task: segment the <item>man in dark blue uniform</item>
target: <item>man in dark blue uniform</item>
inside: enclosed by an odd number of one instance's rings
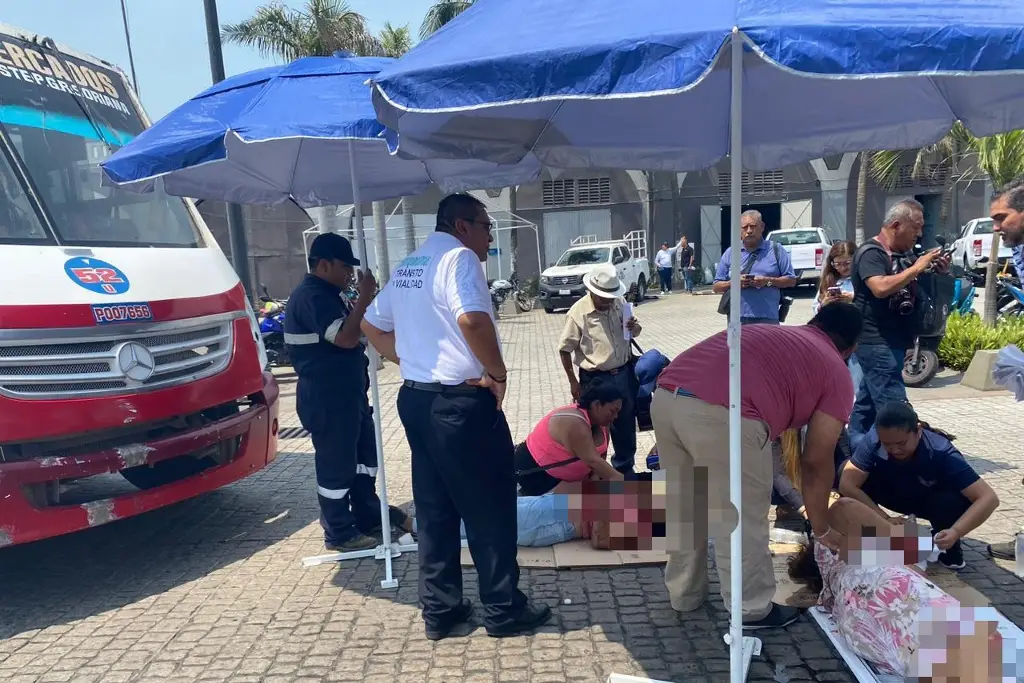
[[[376,290],[376,281],[368,271],[357,279],[358,298],[352,304],[342,294],[352,284],[359,261],[355,258],[349,240],[335,233],[324,233],[314,240],[309,251],[309,273],[288,299],[284,336],[298,380],[297,411],[301,424],[310,433],[314,448],[318,496],[327,549],[345,552],[374,548],[379,542],[371,536],[380,531],[380,501],[375,491],[375,479],[378,467],[372,413],[367,397],[368,381],[368,362],[359,326]]]

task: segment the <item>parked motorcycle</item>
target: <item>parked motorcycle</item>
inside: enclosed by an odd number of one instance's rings
[[[945,322],[952,310],[960,311],[964,314],[971,311],[976,292],[974,275],[968,271],[963,271],[965,276],[956,278],[953,284],[951,300],[942,309],[942,324],[931,333],[915,337],[914,346],[906,352],[902,374],[905,385],[909,387],[919,387],[928,383],[937,373],[940,368],[938,349],[945,332]],[[946,239],[939,235],[936,240],[946,255],[952,254],[952,246],[946,247]]]
[[[262,304],[258,318],[259,328],[267,354],[270,366],[290,366],[290,359],[287,348],[284,342],[284,325],[287,299],[281,300],[274,299],[270,296],[266,286],[261,284],[263,294],[260,298]]]
[[[998,277],[996,288],[997,292],[997,314],[999,318],[1024,315],[1024,289],[1019,278],[1007,275]]]
[[[513,272],[507,280],[503,279],[494,280],[489,283],[490,292],[495,315],[497,318],[501,306],[511,295],[519,312],[528,312],[534,308],[534,299],[530,297],[522,290],[517,274]]]

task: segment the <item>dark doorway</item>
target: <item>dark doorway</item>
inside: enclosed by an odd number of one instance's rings
[[[768,203],[766,204],[746,204],[742,205],[742,211],[753,210],[759,211],[765,224],[765,238],[771,232],[781,227],[781,203]],[[731,206],[725,205],[721,206],[722,235],[722,252],[731,245],[731,232],[730,228],[731,214]]]
[[[926,249],[930,249],[938,246],[935,238],[939,224],[941,211],[942,198],[942,194],[927,194],[925,195],[916,195],[915,199],[921,203],[924,209],[924,227],[922,232],[921,243],[922,247]]]

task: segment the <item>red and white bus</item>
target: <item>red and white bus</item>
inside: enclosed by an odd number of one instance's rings
[[[117,67],[24,31],[0,24],[0,546],[29,542],[99,525],[161,507],[227,485],[264,467],[276,455],[278,389],[269,371],[254,313],[237,276],[191,202],[157,192],[139,195],[103,185],[99,163],[149,124],[123,73]],[[93,477],[118,473],[133,486],[110,496],[82,494]]]

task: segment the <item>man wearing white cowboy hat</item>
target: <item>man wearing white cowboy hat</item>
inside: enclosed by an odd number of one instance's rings
[[[620,388],[625,398],[619,416],[610,429],[614,454],[611,465],[622,473],[633,472],[636,449],[636,398],[638,390],[632,364],[630,341],[624,333],[624,328],[634,337],[640,334],[642,327],[632,315],[624,321],[626,289],[613,266],[605,264],[596,267],[586,274],[583,281],[588,293],[570,308],[559,343],[559,354],[568,379],[573,400],[577,400],[580,394],[580,384],[599,378]],[[574,368],[578,368],[578,380]]]

